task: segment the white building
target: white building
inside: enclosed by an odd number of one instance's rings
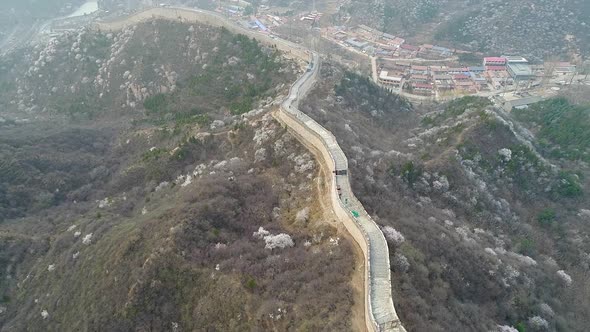
[[[400,87],[403,79],[401,76],[390,76],[388,71],[381,71],[379,75],[379,81],[381,84],[394,86],[395,87]]]

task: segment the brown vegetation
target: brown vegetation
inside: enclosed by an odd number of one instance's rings
[[[57,109],[38,114],[46,123],[18,121],[14,107],[4,114],[0,139],[0,208],[0,312],[0,330],[215,330],[232,331],[255,330],[352,330],[351,312],[355,294],[350,283],[355,269],[352,246],[323,212],[315,185],[318,169],[310,155],[267,114],[279,93],[286,90],[295,68],[272,50],[218,29],[167,23],[140,25],[126,44],[137,47],[157,31],[162,42],[170,32],[211,38],[194,42],[197,47],[219,47],[219,56],[198,66],[208,65],[212,81],[205,88],[209,99],[188,84],[202,72],[192,62],[167,56],[162,43],[152,39],[142,54],[124,51],[117,55],[116,67],[131,64],[135,85],[147,87],[150,96],[162,94],[163,99],[145,107],[128,93],[136,87],[118,88],[125,74],[113,69],[114,80],[103,82],[107,88],[91,118],[62,116]],[[256,80],[269,78],[272,85],[254,92],[237,89],[235,94],[224,95],[226,77],[218,73],[232,61],[242,61],[246,65],[231,67],[234,79],[254,74],[253,84],[260,87]],[[75,94],[68,92],[48,93],[31,77],[25,93],[67,104]],[[236,97],[251,97],[247,116],[241,117],[231,110]],[[166,68],[164,77],[153,78],[140,58],[153,55],[150,62]],[[156,81],[171,87],[168,77],[172,71],[181,73],[173,80],[177,90],[153,94]],[[86,69],[52,73],[58,86]],[[22,98],[24,106],[30,100],[14,89],[3,90],[0,101]],[[55,58],[55,68],[72,66]],[[86,87],[89,98],[95,98],[95,87]],[[27,58],[15,68],[27,68]],[[174,35],[178,43],[186,36]],[[56,47],[56,53],[69,51]],[[200,108],[195,114],[189,106]],[[197,72],[180,71],[186,67]],[[268,232],[269,237],[254,235]]]
[[[552,161],[529,146],[527,133],[507,115],[495,111],[488,101],[477,98],[465,98],[449,104],[411,107],[355,75],[344,74],[339,67],[324,62],[322,69],[323,82],[300,107],[334,133],[349,159],[355,193],[380,225],[394,227],[390,244],[395,306],[405,327],[412,331],[495,330],[500,324],[536,331],[546,322],[549,330],[583,331],[585,324],[581,317],[587,316],[588,282],[589,248],[586,240],[589,231],[584,208],[587,203],[587,165],[571,164],[556,168],[550,165]]]

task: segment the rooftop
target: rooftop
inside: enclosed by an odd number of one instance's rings
[[[528,64],[520,63],[510,63],[509,62],[508,67],[512,73],[516,76],[532,76],[532,70]]]
[[[414,51],[418,51],[420,47],[412,45],[404,43],[404,44],[400,46],[403,49]]]
[[[450,80],[453,78],[449,75],[435,75],[432,77],[436,80]]]
[[[401,81],[402,79],[401,77],[395,76],[389,76],[389,72],[387,71],[381,71],[380,75],[379,73],[379,78],[384,80],[397,81]]]
[[[369,43],[367,42],[358,41],[352,38],[349,39],[347,39],[346,42],[347,43],[355,47],[360,48],[361,48],[367,45]]]
[[[437,45],[433,46],[433,49],[441,52],[452,52],[452,50],[451,49],[439,46],[435,46]]]
[[[576,66],[574,65],[573,65],[569,62],[547,62],[548,65],[552,65],[557,67],[561,67]]]
[[[358,25],[358,27],[369,32],[376,32],[376,30],[372,28],[362,24]]]
[[[431,89],[433,88],[431,84],[421,83],[412,83],[412,85],[414,88],[427,89]]]
[[[397,37],[395,38],[391,41],[390,42],[391,44],[396,45],[400,45],[404,43],[406,41],[403,38]]]
[[[448,72],[467,72],[470,70],[466,67],[460,67],[456,68],[448,68]]]
[[[501,57],[506,59],[508,63],[528,63],[528,61],[526,58],[519,56],[504,56],[504,55]]]
[[[423,80],[427,80],[428,78],[428,76],[426,75],[412,74],[411,77],[411,79]]]
[[[402,67],[402,68],[407,70],[407,69],[412,66],[411,65],[410,63],[402,62],[396,62],[392,65],[395,67]]]
[[[576,65],[572,64],[568,62],[557,62],[551,63],[553,62],[548,62],[546,63],[545,64],[545,68],[550,70],[551,69],[555,70],[557,72],[575,72],[576,70]]]
[[[484,62],[502,62],[502,63],[506,62],[506,58],[502,57],[485,57],[484,60]]]
[[[455,82],[455,85],[458,86],[471,86],[474,84],[470,81],[462,81],[460,82]]]
[[[541,101],[542,99],[541,97],[537,96],[530,96],[528,97],[516,99],[508,100],[505,102],[504,107],[507,111],[514,107],[518,108]]]

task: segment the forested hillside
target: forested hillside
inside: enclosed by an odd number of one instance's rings
[[[535,59],[542,59],[546,56],[568,54],[590,54],[590,8],[586,0],[563,0],[551,1],[539,0],[525,1],[511,0],[507,1],[501,0],[482,1],[478,0],[445,0],[441,1],[429,0],[385,0],[383,1],[355,1],[343,6],[336,18],[351,15],[355,22],[367,24],[392,34],[408,37],[417,37],[425,42],[446,43],[475,51],[482,51],[509,54],[517,53]]]
[[[354,248],[344,239],[329,216],[324,215],[318,196],[319,170],[311,155],[269,115],[282,99],[292,81],[303,71],[297,62],[286,59],[274,49],[220,28],[165,22],[149,22],[114,34],[84,29],[52,40],[47,45],[1,60],[0,105],[0,331],[27,330],[43,331],[215,330],[352,330],[355,293],[350,281],[355,270]]]
[[[412,105],[361,77],[344,71],[338,66],[324,62],[321,69],[324,82],[302,105],[302,110],[334,132],[349,159],[355,193],[382,228],[389,243],[395,306],[405,327],[410,331],[581,331],[586,330],[590,293],[590,286],[587,276],[590,270],[590,215],[588,194],[590,169],[584,160],[587,155],[587,106],[573,106],[563,99],[550,100],[533,106],[514,115],[495,108],[488,99],[468,96],[442,105]]]

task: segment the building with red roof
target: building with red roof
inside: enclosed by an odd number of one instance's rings
[[[458,74],[465,73],[469,72],[469,68],[467,67],[459,67],[457,68],[448,68],[448,73],[454,74]]]
[[[404,44],[405,40],[399,37],[397,37],[393,39],[388,43],[394,46],[399,47]]]
[[[437,74],[446,73],[448,72],[448,68],[443,66],[430,66],[430,71],[433,73]]]
[[[420,48],[417,46],[412,45],[404,43],[399,47],[402,49],[412,51],[418,51]]]
[[[507,61],[506,58],[500,57],[485,57],[483,61],[483,65],[486,66],[505,66]]]
[[[422,83],[412,83],[412,87],[415,89],[430,90],[434,89],[432,88],[434,87],[430,84]]]
[[[486,71],[505,71],[506,69],[506,67],[504,66],[486,66]]]
[[[412,83],[411,86],[411,91],[413,94],[426,95],[432,95],[433,93],[434,87],[432,84],[422,83]]]

